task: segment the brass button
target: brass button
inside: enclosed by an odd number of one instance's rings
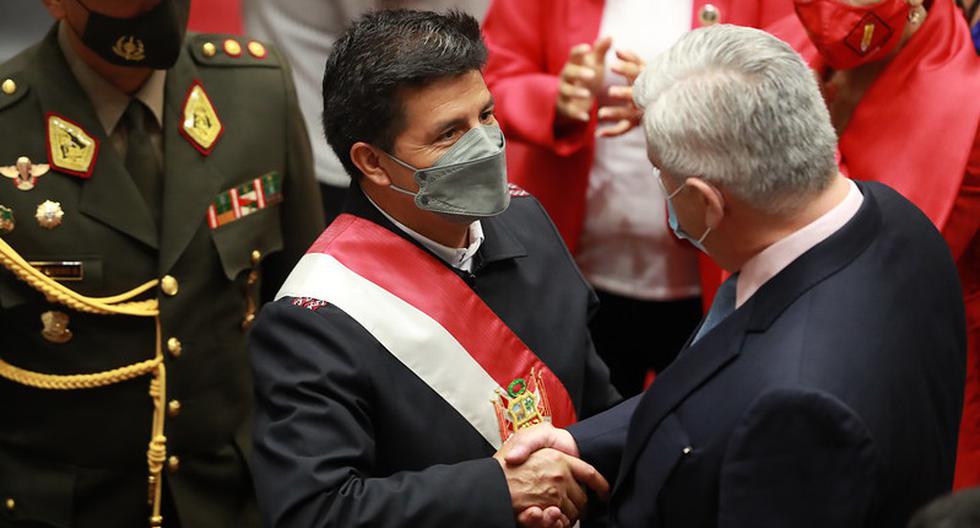
[[[266,49],[260,42],[254,41],[250,41],[247,46],[249,53],[256,58],[261,59],[265,58],[267,53]]]
[[[16,82],[9,78],[3,81],[2,85],[0,85],[0,89],[2,89],[3,93],[7,95],[12,95],[16,92],[17,88]]]
[[[182,351],[182,343],[178,338],[174,337],[170,337],[167,341],[167,348],[171,355],[176,358],[181,356]]]
[[[166,275],[161,279],[160,286],[161,290],[165,295],[170,296],[174,296],[178,293],[179,289],[179,284],[176,278],[170,275]]]
[[[710,26],[716,24],[720,21],[720,11],[714,4],[705,4],[698,12],[698,19],[702,26]]]
[[[251,286],[257,283],[259,279],[259,272],[254,270],[249,272],[246,281],[247,285]]]
[[[180,459],[175,455],[169,457],[167,461],[167,469],[172,473],[178,472],[180,464]]]
[[[258,250],[256,249],[251,252],[251,262],[253,266],[259,264],[261,260],[262,256],[262,253]]]
[[[246,331],[250,329],[254,323],[255,317],[255,313],[246,313],[241,324],[242,331]]]
[[[8,511],[14,511],[16,507],[16,503],[14,499],[15,498],[9,497],[5,499],[5,506]]]
[[[684,455],[688,455],[693,451],[692,447],[688,446],[684,448],[683,447],[682,454]]]
[[[172,400],[168,403],[167,410],[168,416],[175,417],[179,415],[181,410],[181,405],[180,401],[176,400]]]
[[[216,46],[211,42],[207,42],[202,45],[202,52],[204,56],[208,57],[212,57],[216,54],[217,50]]]
[[[242,48],[239,42],[233,39],[226,39],[223,46],[226,54],[233,57],[237,57],[241,55],[242,51]]]

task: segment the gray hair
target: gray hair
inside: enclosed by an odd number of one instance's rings
[[[789,214],[814,194],[826,188],[836,173],[835,149],[837,140],[827,109],[813,74],[800,56],[785,43],[760,30],[729,25],[718,25],[692,31],[647,65],[635,83],[634,100],[644,111],[643,123],[647,140],[648,155],[665,171],[679,178],[698,177],[725,189],[754,208],[769,214]]]

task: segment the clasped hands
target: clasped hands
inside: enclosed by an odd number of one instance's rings
[[[612,38],[603,36],[593,44],[580,44],[571,48],[569,58],[559,75],[559,86],[556,107],[557,117],[556,126],[571,123],[586,123],[590,121],[590,111],[601,92],[604,84],[606,54],[612,46]],[[636,53],[617,49],[615,53],[619,61],[611,67],[611,71],[626,78],[627,84],[622,86],[610,86],[607,91],[605,103],[598,109],[597,116],[600,121],[611,124],[599,128],[596,134],[600,137],[612,137],[622,135],[638,125],[643,112],[634,104],[632,97],[632,86],[645,64]]]
[[[608,497],[609,485],[605,478],[592,466],[578,458],[578,448],[571,434],[564,430],[555,428],[547,423],[516,432],[500,449],[494,456],[502,467],[511,496],[514,511],[519,525],[531,528],[569,528],[584,512],[587,501],[586,488],[590,489],[603,501]]]

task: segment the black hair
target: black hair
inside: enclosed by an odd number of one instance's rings
[[[486,61],[487,53],[476,18],[458,11],[450,11],[444,14],[426,11],[404,10],[380,10],[365,15],[353,22],[337,42],[327,60],[322,84],[323,98],[323,125],[326,139],[351,176],[356,179],[362,175],[350,158],[350,149],[355,142],[365,141],[391,153],[395,139],[405,127],[400,89],[425,86],[439,80],[481,70]]]
[[[975,528],[980,526],[980,487],[962,490],[953,494],[943,496],[934,500],[917,512],[908,524],[908,528]]]

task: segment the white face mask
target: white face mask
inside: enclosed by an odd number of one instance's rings
[[[505,142],[501,129],[496,125],[484,125],[468,131],[429,168],[416,168],[387,153],[393,161],[414,172],[414,177],[420,191],[415,192],[390,184],[392,189],[415,197],[415,204],[421,209],[448,215],[471,218],[490,217],[501,213],[509,207],[510,199],[506,175]]]

